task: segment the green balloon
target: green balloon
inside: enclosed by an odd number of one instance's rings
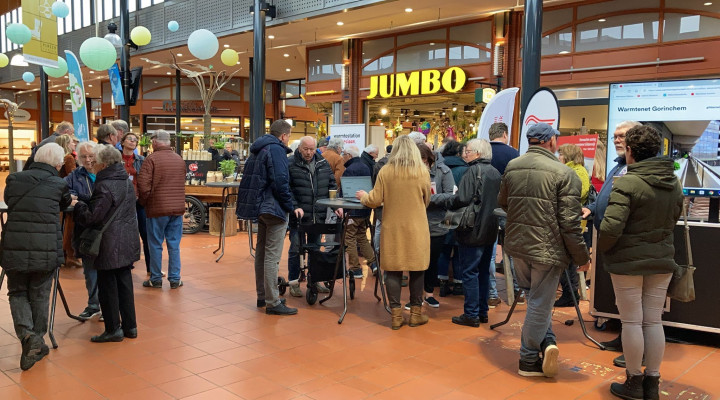
[[[115,63],[117,56],[117,52],[114,46],[106,39],[97,37],[91,37],[83,42],[79,51],[80,58],[85,65],[90,68],[97,71],[103,71],[107,70]]]
[[[19,23],[13,23],[8,26],[6,30],[6,35],[9,40],[14,43],[19,45],[23,45],[27,43],[31,40],[32,36],[30,29],[26,25]]]
[[[58,66],[59,67],[55,68],[44,66],[43,69],[46,74],[54,78],[60,78],[66,75],[68,71],[67,64],[65,60],[61,57],[58,57]]]

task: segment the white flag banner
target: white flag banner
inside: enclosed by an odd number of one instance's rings
[[[488,103],[484,109],[480,118],[477,137],[484,139],[489,140],[489,128],[493,123],[504,122],[508,127],[508,138],[510,139],[512,128],[513,117],[515,106],[515,101],[519,88],[508,88],[497,93]]]
[[[520,142],[519,143],[519,150],[520,154],[524,154],[528,148],[528,144],[526,134],[530,126],[540,123],[545,123],[551,126],[555,129],[558,129],[559,123],[559,105],[556,97],[554,93],[551,89],[542,87],[538,89],[532,97],[529,102],[522,121]]]

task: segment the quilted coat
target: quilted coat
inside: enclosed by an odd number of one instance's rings
[[[146,157],[138,174],[137,180],[138,196],[141,205],[145,207],[147,218],[152,218],[166,216],[179,216],[185,213],[185,182],[186,166],[181,156],[173,152],[169,146],[158,145],[153,147],[153,153]]]
[[[333,172],[327,160],[317,153],[314,154],[314,173],[311,173],[308,163],[303,160],[301,153],[297,149],[294,154],[288,158],[289,170],[289,182],[292,195],[293,209],[302,208],[304,213],[304,220],[311,220],[315,223],[324,222],[326,214],[326,207],[315,206],[318,199],[324,199],[329,197],[329,190],[338,190]],[[290,214],[291,224],[294,223],[296,219],[293,213]]]

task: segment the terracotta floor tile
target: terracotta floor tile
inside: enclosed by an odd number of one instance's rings
[[[157,385],[158,388],[176,398],[181,398],[204,392],[217,387],[217,386],[195,375],[191,375],[180,379]]]
[[[204,356],[175,363],[180,367],[184,368],[193,373],[198,374],[230,365],[227,361],[218,358],[212,355]]]
[[[337,383],[321,388],[317,391],[313,391],[310,395],[313,399],[319,400],[323,400],[348,399],[346,400],[362,399],[366,397],[366,394],[362,391],[350,386],[345,385],[341,383]]]
[[[197,374],[201,377],[219,386],[224,386],[233,383],[248,379],[257,375],[234,365],[229,365],[224,367]]]
[[[137,391],[129,392],[122,393],[113,398],[113,400],[170,400],[175,399],[168,394],[155,387],[151,387],[143,389]]]
[[[241,399],[240,397],[222,388],[209,389],[210,390],[182,398],[188,400],[234,400]]]
[[[241,345],[239,343],[223,338],[217,338],[206,341],[196,343],[192,344],[196,348],[209,354],[215,354],[213,353],[223,352],[233,348],[239,347]]]
[[[12,385],[16,383],[5,373],[0,372],[0,387],[1,387]]]
[[[91,382],[90,387],[105,397],[111,398],[115,396],[116,394],[131,391],[137,391],[151,386],[148,382],[134,375],[128,375],[123,377],[113,378],[98,382]]]
[[[282,377],[277,377],[277,382],[264,377],[257,376],[252,378],[224,386],[226,389],[239,396],[245,399],[256,399],[267,395],[285,388],[280,383]]]
[[[0,387],[0,399],[27,400],[32,400],[33,398],[25,391],[19,386],[15,385],[9,385],[11,386]]]
[[[135,374],[153,385],[158,385],[192,375],[192,373],[174,364],[171,364],[151,370],[141,371]]]
[[[90,388],[84,387],[78,387],[71,390],[65,390],[54,392],[50,398],[54,400],[99,400],[107,398],[96,391]]]
[[[297,399],[300,395],[296,392],[290,389],[283,388],[279,390],[260,397],[256,400],[284,400]]]

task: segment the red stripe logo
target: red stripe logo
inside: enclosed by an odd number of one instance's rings
[[[555,119],[541,119],[539,118],[535,115],[529,115],[526,119],[524,123],[526,125],[541,123],[545,123],[549,125],[552,125],[555,121]]]

